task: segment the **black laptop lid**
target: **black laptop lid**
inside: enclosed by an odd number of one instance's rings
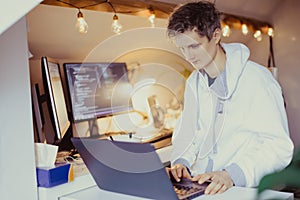
[[[102,189],[110,191],[143,197],[153,199],[178,199],[176,194],[166,172],[164,167],[155,151],[154,147],[150,144],[146,143],[147,144],[125,142],[121,142],[106,140],[101,140],[86,138],[72,138],[72,142],[78,151],[98,186]]]

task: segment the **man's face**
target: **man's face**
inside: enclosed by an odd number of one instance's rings
[[[214,59],[216,55],[217,49],[217,43],[215,39],[216,38],[213,38],[209,41],[207,37],[203,37],[199,36],[197,32],[192,30],[193,31],[186,31],[183,33],[179,34],[175,36],[175,40],[176,46],[178,46],[181,50],[186,60],[190,62],[196,69],[201,70],[199,69],[204,69],[209,65],[211,64]]]

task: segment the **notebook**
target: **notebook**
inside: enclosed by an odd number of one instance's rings
[[[189,199],[203,194],[207,184],[200,185],[187,179],[173,185],[167,174],[165,169],[154,148],[150,143],[136,143],[116,141],[107,140],[105,139],[101,140],[86,138],[70,138],[83,160],[99,188],[110,191],[152,199],[160,199],[164,200],[173,199]]]

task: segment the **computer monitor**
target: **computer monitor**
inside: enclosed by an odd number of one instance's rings
[[[96,63],[64,63],[64,69],[66,78],[72,113],[72,117],[74,122],[94,120],[98,118],[105,117],[126,112],[129,112],[133,110],[131,98],[132,88],[128,78],[126,63],[111,63],[100,62]]]
[[[43,84],[44,90],[44,94],[40,95],[40,90],[38,84],[35,84],[32,89],[32,93],[34,113],[39,142],[44,142],[52,144],[58,145],[60,150],[71,150],[73,147],[71,143],[70,138],[72,136],[72,132],[69,119],[62,85],[61,76],[60,70],[58,62],[46,57],[41,57],[41,67]]]
[[[45,100],[43,97],[45,97],[45,95],[41,96],[40,93],[39,86],[37,83],[32,86],[32,91],[31,89],[32,95],[32,102],[33,108],[32,108],[34,120],[33,119],[35,130],[35,142],[42,143],[46,142],[46,137],[44,131],[44,126],[45,122],[44,115],[41,113],[43,112],[42,105]]]

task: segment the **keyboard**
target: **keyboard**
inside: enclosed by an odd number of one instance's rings
[[[203,195],[205,190],[209,183],[208,182],[202,183],[204,184],[199,184],[188,179],[183,178],[180,182],[176,182],[175,180],[172,180],[172,183],[175,191],[178,197],[178,199],[183,200],[188,199],[192,199],[198,196]]]

